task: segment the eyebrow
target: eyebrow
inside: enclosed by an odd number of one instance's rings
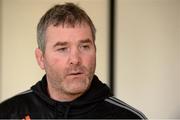
[[[62,42],[58,41],[57,43],[53,45],[54,48],[58,46],[64,46],[68,45],[68,42]],[[80,39],[80,43],[89,43],[93,44],[91,40],[88,38],[87,39],[81,40]]]
[[[92,40],[88,39],[84,39],[86,40],[80,40],[80,43],[91,43],[92,45]]]
[[[53,45],[54,48],[58,46],[64,46],[68,44],[68,42],[60,42],[58,41],[57,43]]]

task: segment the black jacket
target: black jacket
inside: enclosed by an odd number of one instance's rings
[[[94,76],[90,89],[83,95],[75,100],[71,102],[59,102],[52,99],[48,96],[47,89],[47,85],[46,76],[44,76],[43,79],[30,88],[31,89],[13,97],[7,100],[0,104],[0,118],[15,118],[22,119],[27,117],[34,118],[47,118],[45,119],[51,118],[55,119],[56,118],[126,118],[130,119],[135,118],[145,119],[146,118],[142,113],[123,102],[119,100],[112,96],[112,95],[109,88],[104,84],[100,82],[96,76]]]

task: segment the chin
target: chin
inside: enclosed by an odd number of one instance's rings
[[[75,81],[77,82],[73,81],[70,83],[68,83],[66,88],[65,88],[68,93],[73,94],[81,94],[85,92],[89,89],[90,83],[90,81],[88,80],[83,80],[79,81]]]

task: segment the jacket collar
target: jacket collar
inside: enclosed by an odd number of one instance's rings
[[[69,114],[79,114],[82,112],[86,112],[93,108],[98,102],[103,101],[107,98],[111,96],[113,96],[112,95],[109,88],[99,80],[97,76],[95,74],[94,76],[90,87],[83,95],[76,99],[70,102],[62,102],[56,101],[50,98],[47,91],[47,84],[46,75],[44,75],[41,81],[38,82],[33,86],[31,88],[37,96],[41,98],[44,101],[50,105],[54,107],[59,111],[61,112],[65,112],[65,111]],[[75,111],[73,112],[68,112],[70,111]]]

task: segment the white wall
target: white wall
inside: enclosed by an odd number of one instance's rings
[[[97,29],[97,37],[96,41],[97,47],[97,67],[96,72],[100,79],[104,82],[108,82],[107,78],[108,78],[107,70],[108,57],[107,55],[108,51],[107,47],[108,47],[107,43],[108,37],[107,30],[108,32],[107,23],[108,25],[107,13],[108,9],[107,8],[108,5],[107,0],[52,0],[1,0],[2,4],[1,13],[2,11],[1,19],[2,23],[1,42],[0,46],[1,50],[1,66],[2,72],[0,78],[0,101],[10,97],[20,92],[28,89],[39,80],[40,80],[44,72],[40,70],[36,62],[34,55],[34,51],[37,46],[36,43],[36,26],[41,16],[51,7],[55,5],[55,3],[62,3],[72,1],[79,4],[90,16],[94,22]]]
[[[116,72],[116,94],[118,97],[144,112],[148,116],[146,117],[155,119],[164,118],[180,118],[180,0],[117,0],[117,33],[116,40],[117,38],[116,65],[117,63]]]

